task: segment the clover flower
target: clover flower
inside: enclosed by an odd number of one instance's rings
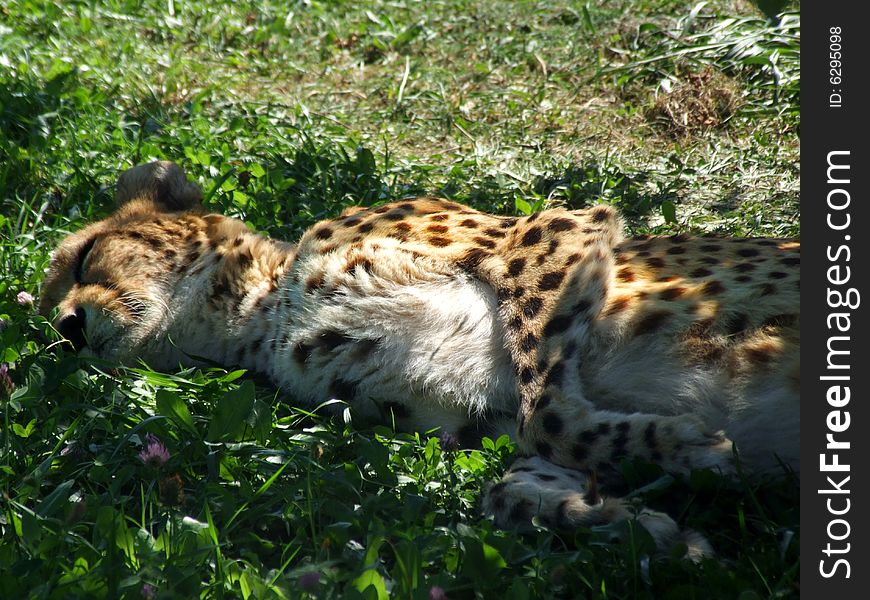
[[[9,374],[9,368],[8,364],[4,362],[5,363],[0,363],[0,394],[7,395],[11,395],[14,390],[14,385]]]
[[[146,441],[145,446],[138,456],[147,467],[158,468],[167,463],[171,455],[165,445],[161,442],[157,436],[150,433],[146,435]]]
[[[449,600],[444,589],[441,587],[436,585],[429,589],[429,600]]]
[[[457,451],[460,445],[459,440],[456,435],[455,435],[450,432],[445,431],[440,434],[439,438],[440,446],[445,453],[451,453]]]
[[[304,574],[300,577],[298,581],[299,587],[303,590],[308,591],[312,591],[317,588],[320,582],[320,574],[312,571]]]
[[[16,299],[18,304],[22,306],[32,306],[35,300],[33,296],[29,293],[25,291],[20,291],[17,295]]]

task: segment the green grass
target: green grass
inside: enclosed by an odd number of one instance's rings
[[[699,565],[652,553],[647,533],[625,523],[621,541],[611,542],[608,529],[563,534],[498,531],[480,515],[481,488],[499,475],[515,450],[502,439],[477,451],[443,452],[435,438],[321,418],[239,372],[194,370],[168,374],[84,362],[56,346],[57,335],[17,294],[37,291],[52,248],[60,237],[112,211],[112,184],[124,167],[161,157],[178,161],[204,188],[209,208],[242,218],[258,229],[287,240],[350,204],[371,204],[420,192],[445,195],[484,210],[517,214],[555,205],[579,207],[603,201],[621,208],[633,233],[711,232],[738,235],[796,235],[799,231],[798,16],[790,13],[773,26],[749,3],[723,0],[698,6],[660,0],[610,2],[449,0],[418,2],[139,1],[65,2],[14,0],[0,4],[0,351],[9,379],[0,386],[0,598],[362,597],[428,598],[436,585],[450,597],[750,598],[798,595],[798,502],[796,481],[731,482],[703,472],[672,480],[650,465],[623,465],[627,480],[642,501],[707,534],[720,556]],[[149,468],[138,458],[147,433],[158,436],[172,455],[164,466]],[[701,102],[724,97],[702,120]]]

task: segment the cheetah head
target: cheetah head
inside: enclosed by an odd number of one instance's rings
[[[133,363],[137,357],[144,359],[154,366],[168,367],[171,353],[166,350],[167,329],[178,315],[172,314],[177,308],[185,274],[177,268],[186,242],[198,233],[191,216],[199,214],[201,195],[199,187],[187,180],[181,168],[167,160],[134,167],[122,174],[117,185],[118,209],[114,214],[64,239],[54,253],[40,295],[39,312],[47,318],[57,309],[53,325],[78,351],[119,363]]]

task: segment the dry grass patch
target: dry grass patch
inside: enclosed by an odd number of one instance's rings
[[[647,112],[647,117],[654,123],[677,137],[684,137],[692,133],[719,128],[725,125],[735,113],[741,104],[740,88],[736,82],[706,65],[700,72],[686,72],[679,76],[676,85],[667,80],[651,107]]]

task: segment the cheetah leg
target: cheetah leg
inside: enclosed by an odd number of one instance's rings
[[[484,499],[484,508],[487,514],[492,515],[498,527],[530,530],[533,517],[547,527],[563,531],[614,523],[634,518],[651,534],[659,551],[666,552],[676,543],[686,543],[688,557],[695,561],[713,554],[711,546],[703,536],[690,530],[682,531],[669,515],[644,508],[631,507],[623,499],[598,497],[594,483],[578,471],[559,466],[536,456],[517,460],[498,483],[490,487]]]
[[[686,473],[698,468],[718,469],[724,473],[733,473],[732,444],[721,432],[709,432],[702,421],[692,415],[665,416],[639,413],[629,414],[597,410],[588,401],[578,398],[566,399],[558,388],[548,388],[526,418],[519,435],[519,445],[522,452],[539,455],[557,464],[575,469],[607,472],[615,467],[624,458],[636,457],[659,465],[669,472]]]

